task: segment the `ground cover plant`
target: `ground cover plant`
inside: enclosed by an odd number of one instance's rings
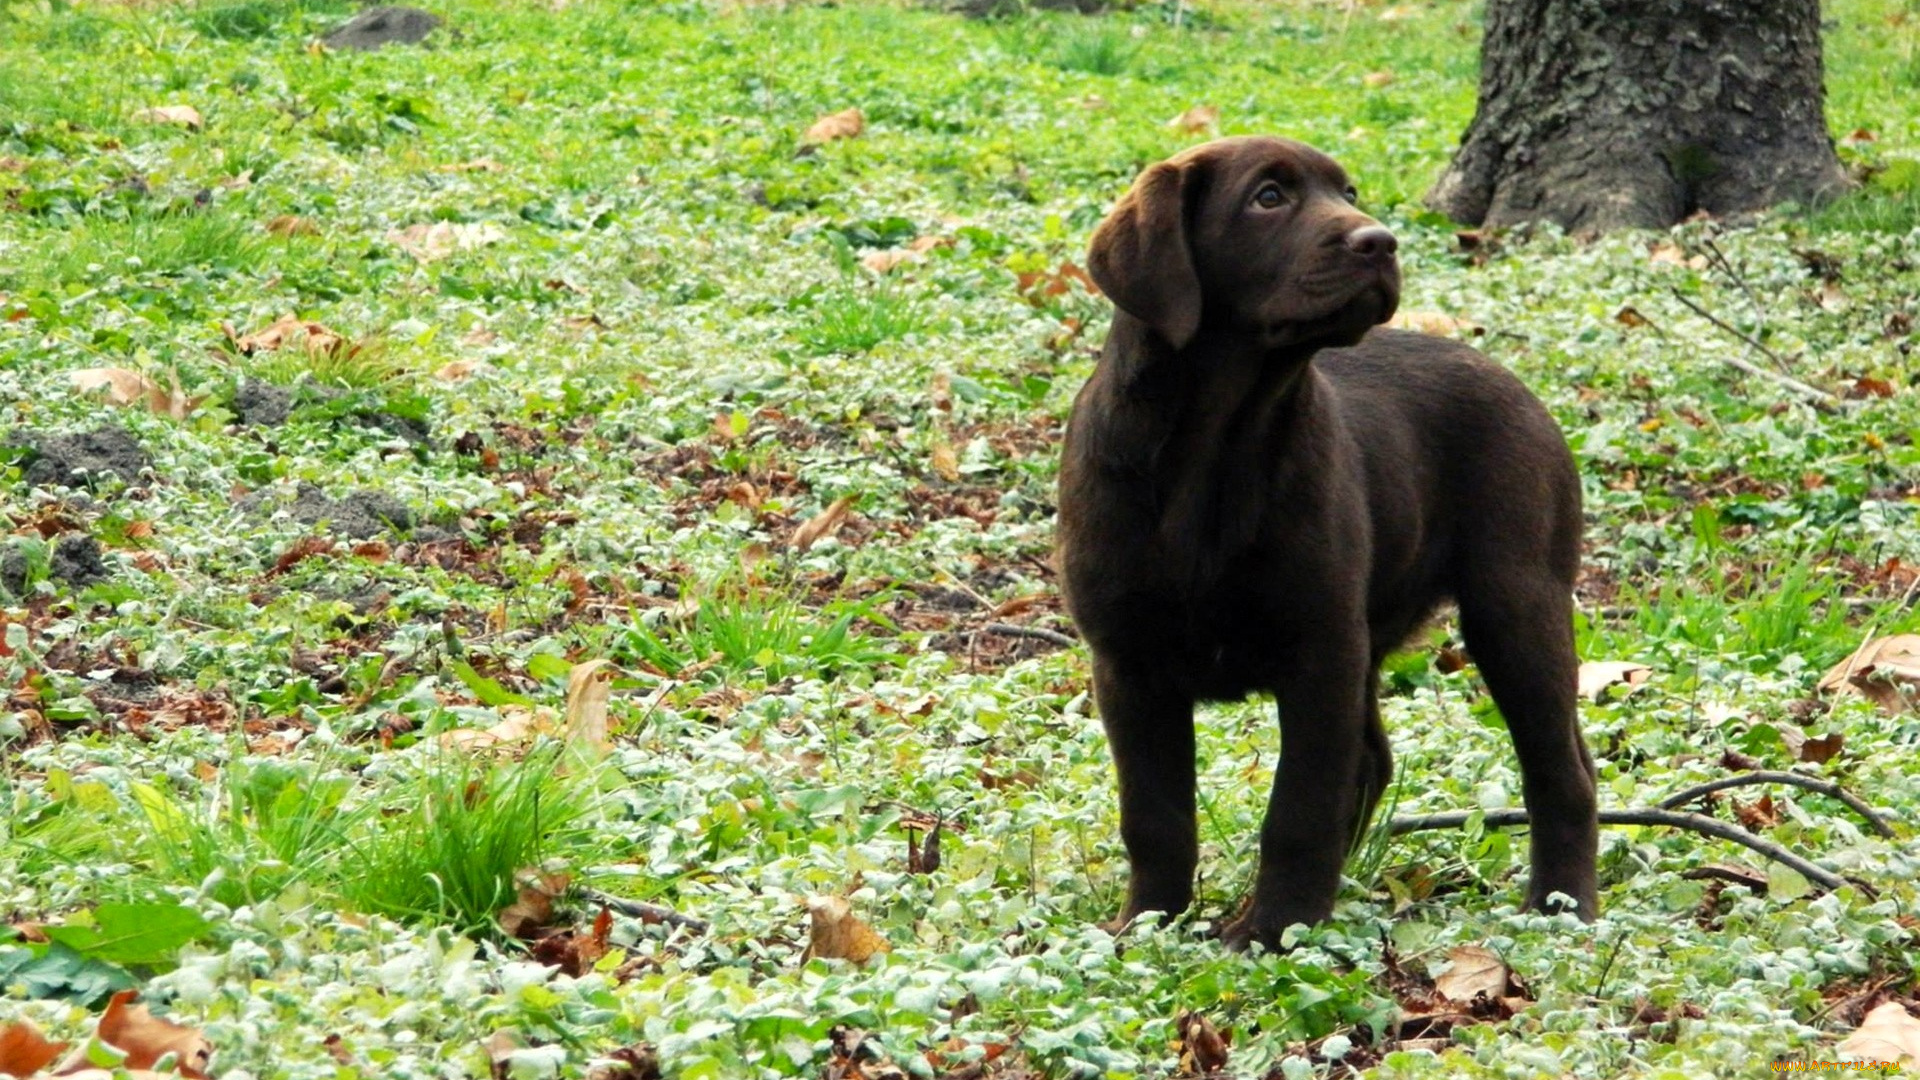
[[[1472,111],[1479,13],[1471,3],[1141,3],[1091,15],[1007,6],[991,19],[908,5],[450,1],[423,45],[352,53],[314,44],[353,13],[333,0],[116,5],[28,0],[0,8],[0,475],[8,530],[0,551],[0,1021],[83,1043],[117,989],[206,1037],[215,1076],[1314,1076],[1700,1076],[1834,1057],[1843,1034],[1912,1001],[1920,724],[1899,682],[1920,585],[1920,392],[1911,355],[1920,251],[1920,10],[1908,0],[1844,0],[1828,7],[1828,117],[1864,187],[1838,204],[1652,233],[1459,232],[1418,204]],[[1374,837],[1353,860],[1335,919],[1280,955],[1226,956],[1207,935],[1244,889],[1278,735],[1268,701],[1206,709],[1201,726],[1203,882],[1192,918],[1106,935],[1124,877],[1107,756],[1048,565],[1058,433],[1107,318],[1078,265],[1089,230],[1139,167],[1214,133],[1287,133],[1334,153],[1401,241],[1412,322],[1469,339],[1523,376],[1563,423],[1587,485],[1579,644],[1596,677],[1582,710],[1607,809],[1651,807],[1686,788],[1762,768],[1839,784],[1733,788],[1686,804],[1847,879],[1834,890],[1732,842],[1640,825],[1604,830],[1599,923],[1517,913],[1525,837],[1485,822],[1518,801],[1517,774],[1496,713],[1444,621],[1392,663],[1383,704],[1401,775],[1385,802],[1398,816],[1468,811],[1463,827]],[[603,701],[612,745],[577,753],[594,700]],[[1883,674],[1821,689],[1823,673],[1851,657]]]

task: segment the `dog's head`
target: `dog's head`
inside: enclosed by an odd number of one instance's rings
[[[1393,314],[1398,302],[1399,276],[1394,235],[1355,206],[1356,194],[1343,169],[1332,159],[1301,142],[1269,137],[1239,137],[1216,140],[1182,153],[1143,172],[1092,236],[1088,264],[1092,278],[1119,308],[1143,321],[1176,348],[1183,348],[1205,326],[1254,335],[1270,348],[1307,344],[1349,345]]]

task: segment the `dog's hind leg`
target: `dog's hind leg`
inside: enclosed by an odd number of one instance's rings
[[[1370,680],[1370,686],[1374,687],[1367,700],[1366,726],[1363,730],[1361,756],[1357,772],[1357,809],[1348,848],[1350,854],[1365,841],[1368,829],[1379,802],[1392,779],[1393,771],[1391,750],[1387,734],[1381,720],[1377,697],[1378,673],[1376,669]]]
[[[1550,911],[1549,896],[1557,892],[1573,899],[1582,920],[1591,920],[1597,913],[1596,863],[1598,836],[1595,768],[1578,726],[1577,663],[1572,634],[1571,585],[1550,573],[1521,574],[1506,566],[1461,589],[1458,599],[1466,645],[1501,712],[1518,753],[1530,826],[1531,876],[1526,905]]]

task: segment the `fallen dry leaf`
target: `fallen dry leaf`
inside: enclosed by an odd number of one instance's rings
[[[1877,638],[1869,637],[1852,655],[1829,670],[1816,686],[1819,692],[1854,693],[1866,697],[1885,712],[1896,715],[1912,709],[1914,689],[1920,686],[1920,635],[1900,634]]]
[[[1504,996],[1508,988],[1510,976],[1508,967],[1497,954],[1481,946],[1465,945],[1450,949],[1447,956],[1451,964],[1448,971],[1434,979],[1435,990],[1453,1001],[1466,1005],[1482,994],[1490,1000]]]
[[[1694,255],[1689,257],[1679,245],[1669,241],[1662,241],[1653,245],[1649,252],[1649,261],[1656,265],[1675,265],[1697,270],[1704,269],[1709,265],[1709,261],[1705,255]]]
[[[560,718],[554,709],[542,706],[505,705],[500,708],[501,721],[486,729],[458,728],[443,732],[439,737],[440,746],[471,751],[489,750],[529,742],[539,735],[556,733]]]
[[[870,251],[861,257],[860,262],[863,267],[877,274],[884,275],[906,263],[919,261],[920,255],[914,250],[899,248]]]
[[[203,125],[202,117],[194,107],[187,105],[171,105],[154,107],[138,110],[132,117],[137,122],[180,125],[198,131]]]
[[[516,899],[497,913],[496,917],[502,929],[512,937],[529,941],[552,922],[554,902],[565,893],[570,883],[570,876],[564,873],[546,873],[529,869],[521,872],[516,878],[519,888]]]
[[[69,1043],[48,1041],[32,1023],[22,1020],[0,1027],[0,1075],[24,1078],[32,1076],[48,1066],[68,1047]]]
[[[1199,134],[1213,131],[1217,126],[1220,114],[1219,107],[1210,105],[1195,105],[1167,122],[1167,126],[1187,134]]]
[[[1484,327],[1469,320],[1433,311],[1403,311],[1398,312],[1386,325],[1390,328],[1402,329],[1435,336],[1462,336],[1479,334],[1484,331]]]
[[[69,373],[70,381],[82,392],[105,390],[107,401],[119,406],[141,405],[154,413],[181,420],[206,400],[206,396],[187,396],[180,386],[177,373],[169,372],[170,387],[140,372],[125,368],[111,367],[78,370]]]
[[[297,343],[311,356],[334,355],[346,350],[349,354],[363,349],[361,344],[349,344],[345,336],[315,321],[301,319],[288,314],[259,330],[243,335],[236,333],[230,326],[222,325],[222,329],[236,351],[249,356],[262,351],[274,351]]]
[[[811,925],[810,941],[802,957],[802,963],[814,958],[847,960],[857,964],[864,964],[876,953],[891,951],[891,946],[884,938],[856,917],[848,900],[841,896],[821,895],[809,898],[807,904]]]
[[[1897,1001],[1887,1001],[1870,1011],[1857,1029],[1836,1047],[1836,1058],[1841,1061],[1881,1061],[1902,1064],[1920,1064],[1920,1022]]]
[[[595,758],[602,757],[612,748],[607,718],[612,682],[618,670],[608,659],[594,659],[575,664],[569,673],[568,690],[564,715],[566,738],[569,747],[588,752]]]
[[[1205,1016],[1194,1012],[1187,1012],[1177,1018],[1176,1027],[1178,1033],[1179,1075],[1198,1077],[1210,1076],[1224,1072],[1228,1062],[1231,1034],[1218,1031]]]
[[[957,482],[960,476],[957,455],[951,444],[943,437],[939,437],[931,450],[930,463],[935,472],[948,482]]]
[[[1577,691],[1579,695],[1597,701],[1602,699],[1609,688],[1617,685],[1626,687],[1629,692],[1643,684],[1651,677],[1652,669],[1647,665],[1625,661],[1589,661],[1579,664],[1577,679]]]
[[[474,250],[503,240],[507,235],[503,229],[491,222],[466,223],[456,222],[437,222],[429,224],[416,224],[400,230],[392,230],[385,234],[386,240],[423,263],[437,261],[459,252]]]
[[[317,224],[311,220],[297,215],[285,214],[274,218],[265,225],[266,231],[273,235],[285,237],[300,236],[317,236],[321,232]]]
[[[103,1077],[123,1075],[122,1070],[137,1076],[169,1054],[176,1056],[178,1074],[193,1080],[206,1080],[213,1046],[195,1029],[154,1017],[145,1006],[132,1004],[139,992],[128,990],[114,994],[97,1024],[95,1038],[124,1053],[127,1057],[113,1070],[95,1068],[89,1060],[86,1046],[77,1047],[54,1071],[56,1075],[72,1077]]]
[[[836,140],[856,137],[863,134],[865,123],[863,112],[856,107],[821,116],[808,127],[802,139],[805,144],[818,144]]]
[[[854,500],[852,496],[842,496],[826,508],[796,528],[789,542],[797,552],[804,552],[820,540],[836,532],[845,522]]]

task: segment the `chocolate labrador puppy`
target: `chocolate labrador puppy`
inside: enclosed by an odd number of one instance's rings
[[[1193,705],[1268,690],[1278,699],[1283,747],[1264,823],[1252,900],[1223,933],[1230,947],[1276,946],[1283,928],[1329,915],[1344,862],[1392,775],[1376,698],[1379,663],[1447,599],[1457,601],[1464,636],[1517,747],[1532,830],[1529,905],[1545,908],[1560,893],[1587,919],[1596,912],[1595,770],[1578,730],[1571,606],[1582,522],[1577,471],[1557,425],[1517,379],[1463,343],[1375,327],[1394,313],[1400,288],[1394,235],[1355,207],[1355,191],[1339,164],[1304,144],[1276,138],[1226,138],[1148,168],[1093,234],[1088,268],[1118,309],[1096,370],[1076,399],[1064,446],[1057,535],[1066,602],[1093,654],[1095,695],[1118,771],[1122,833],[1132,870],[1121,926],[1143,911],[1182,912],[1190,903],[1197,858]]]

